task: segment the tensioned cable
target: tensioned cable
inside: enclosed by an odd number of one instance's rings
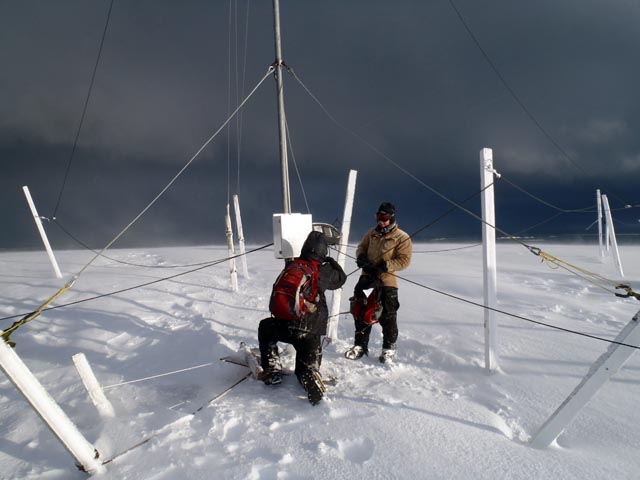
[[[171,265],[160,265],[138,264],[121,260],[102,254],[101,253],[102,258],[117,263],[130,266],[145,268],[185,268],[208,264],[215,260],[213,260],[189,264]],[[93,249],[69,232],[58,220],[54,220],[54,223],[68,236],[82,247],[94,253],[98,253],[98,251]]]
[[[506,178],[501,173],[501,179],[516,189],[528,196],[532,198],[540,203],[556,210],[563,213],[593,213],[597,211],[593,206],[586,207],[577,209],[566,209],[562,208],[550,203],[531,193],[522,187],[518,185]]]
[[[369,142],[356,133],[346,128],[336,120],[301,81],[292,69],[288,69],[300,84],[336,125],[360,140],[390,163],[433,193],[491,228],[500,233],[510,240],[518,243],[529,250],[534,255],[544,257],[552,257],[539,248],[529,245],[520,239],[513,235],[508,233],[494,225],[491,225],[482,218],[439,192],[439,191],[422,181],[406,169],[393,160],[378,149]],[[615,288],[627,288],[627,296],[634,296],[640,299],[640,294],[635,294],[627,285],[621,285]],[[625,296],[623,295],[615,294],[619,296]],[[596,278],[595,274],[591,275]]]
[[[409,240],[414,237],[419,233],[432,226],[450,214],[458,209],[458,206],[453,206],[430,222],[412,233],[402,240],[396,245],[390,248],[391,249],[395,248],[401,244]],[[474,193],[466,198],[460,202],[460,206],[461,205],[466,203],[478,195],[494,185],[494,181],[486,186],[482,189]],[[391,250],[386,250],[380,255],[380,259],[386,253]],[[356,272],[358,269],[348,274],[347,276],[349,276]],[[346,252],[343,254],[353,259],[354,257],[346,254]],[[470,247],[462,247],[465,248],[472,248]]]
[[[547,261],[549,266],[554,269],[561,268],[612,294],[619,297],[633,297],[640,300],[640,295],[632,290],[629,285],[623,284],[618,281],[611,280],[599,274],[592,272],[563,260],[539,249],[537,249],[542,261]],[[596,280],[615,288],[625,290],[626,294],[620,294],[596,282]],[[592,278],[595,280],[590,280],[587,276]]]
[[[395,248],[399,245],[409,240],[425,229],[429,228],[453,212],[457,210],[458,206],[455,206],[450,208],[446,211],[427,224],[412,233],[402,240],[395,246],[390,248]],[[464,199],[460,204],[463,204],[469,201],[490,187],[491,187],[495,184],[492,182],[487,186]],[[359,268],[346,275],[350,276],[356,272],[361,268]],[[344,252],[344,255],[352,259],[356,258]],[[389,251],[390,250],[385,250],[380,256],[380,258]],[[333,245],[334,250],[339,251]],[[528,249],[532,248],[527,246]]]
[[[237,105],[240,100],[240,91],[239,60],[239,45],[238,41],[239,27],[238,4],[238,0],[234,0],[234,68],[235,90],[235,101]],[[238,115],[235,119],[236,129],[235,127],[236,171],[239,171],[240,163],[239,135],[240,123],[240,116]],[[237,185],[239,185],[239,181],[236,176]]]
[[[571,157],[553,137],[547,131],[537,119],[530,111],[508,83],[484,49],[475,35],[470,28],[460,12],[452,0],[447,0],[472,40],[481,53],[485,60],[514,100],[528,117],[540,131],[561,154],[576,168],[586,175],[589,173]],[[628,203],[618,196],[614,194],[623,204],[627,205]]]
[[[264,81],[271,75],[274,70],[273,66],[269,66],[266,73],[250,93],[236,109],[233,113],[203,145],[198,150],[191,158],[169,182],[139,214],[118,234],[99,252],[76,274],[72,277],[70,281],[61,288],[52,296],[44,302],[34,311],[30,313],[18,322],[14,323],[10,329],[3,332],[1,336],[6,342],[10,342],[9,337],[10,333],[22,325],[36,318],[50,304],[65,292],[70,289],[82,273],[88,269],[91,264],[105,252],[135,223],[144,215],[171,186],[191,164],[214,138],[218,135],[244,105],[253,95]]]
[[[613,344],[624,346],[640,350],[640,346],[633,345],[608,339],[601,337],[557,326],[525,317],[498,309],[457,296],[419,283],[400,276],[395,274],[391,274],[398,278],[415,285],[445,296],[476,306],[515,318],[521,320],[550,328],[558,330]]]
[[[429,228],[459,208],[457,206],[453,206],[445,212],[430,222],[409,235],[395,246],[391,248],[395,248],[399,245],[409,240],[425,229]],[[484,191],[488,188],[494,186],[494,181],[479,191],[469,196],[460,203],[463,204],[469,201]],[[350,276],[359,270],[359,268],[346,275]],[[354,256],[349,255],[344,252],[344,255],[350,258],[354,259]],[[381,258],[389,250],[383,252],[380,256]],[[462,247],[465,248],[471,248],[469,247]]]
[[[151,201],[130,223],[107,244],[99,253],[101,254],[103,253],[115,243],[127,230],[141,218],[173,184],[209,144],[224,128],[251,97],[255,92],[274,70],[271,65],[267,70],[267,72],[253,89],[250,93],[225,121],[216,131],[213,135],[212,134],[189,160],[169,182]],[[97,253],[96,256],[87,263],[73,278],[73,282],[92,264],[95,259],[99,257]]]
[[[488,306],[448,293],[439,290],[399,276],[395,275],[396,277],[420,287],[451,298],[466,303],[486,309],[514,318],[567,333],[569,333],[604,342],[618,345],[640,350],[639,346],[629,344],[577,331],[538,321]],[[155,434],[121,453],[102,463],[104,464],[108,463],[119,456],[146,443],[158,434]],[[249,377],[251,373],[248,374],[208,402],[207,404],[225,394],[231,389]],[[209,365],[205,364],[190,368],[199,368]],[[202,410],[203,406],[196,410],[193,415]],[[154,378],[163,375],[157,375],[149,378]],[[141,381],[146,379],[140,379],[134,381]],[[134,382],[123,382],[123,384],[128,383]],[[189,370],[190,369],[184,369],[180,371]],[[112,388],[120,384],[111,386]]]
[[[54,219],[59,208],[70,170],[72,162],[77,146],[84,121],[92,91],[97,71],[101,56],[112,11],[114,0],[111,0],[99,48],[88,91],[84,104],[83,109],[73,145],[67,164],[60,192],[52,216]]]
[[[577,331],[553,325],[543,322],[534,320],[529,318],[492,307],[442,291],[403,277],[395,273],[386,272],[387,273],[407,282],[417,286],[434,292],[444,296],[488,310],[518,319],[543,326],[562,331],[567,332],[617,345],[625,346],[636,349],[640,349],[639,346],[632,345]],[[346,276],[349,276],[356,272],[359,269],[357,269]]]
[[[243,63],[242,79],[241,83],[242,89],[242,96],[244,96],[245,91],[248,49],[248,35],[249,29],[250,7],[250,0],[247,1],[245,16],[244,56]],[[242,141],[243,119],[243,110],[239,114],[238,144],[238,161],[237,184],[237,193],[240,194],[240,156]]]
[[[549,254],[536,247],[531,247],[519,241],[512,236],[508,236],[510,240],[515,240],[525,246],[533,253],[557,268],[562,268],[571,273],[602,289],[619,297],[633,297],[640,300],[640,294],[635,293],[630,287],[608,279],[607,278],[571,264]],[[622,343],[558,327],[542,322],[536,321],[467,300],[432,288],[404,278],[394,273],[390,274],[409,282],[433,291],[468,303],[534,323],[604,341],[632,347],[633,348],[640,348]],[[626,290],[626,294],[619,294],[593,281],[586,277],[589,276],[611,285],[618,289]],[[410,238],[439,220],[450,213],[454,209],[451,209],[430,223],[420,229],[407,238]],[[492,183],[482,190],[464,200],[462,203],[466,202],[494,184]],[[552,219],[565,212],[560,212],[551,217]],[[358,271],[358,268],[346,276],[349,276]],[[551,219],[540,222],[545,223]],[[346,256],[353,257],[345,254]]]
[[[357,133],[349,129],[336,120],[333,116],[319,100],[300,79],[291,67],[287,67],[287,71],[289,71],[302,87],[318,105],[336,126],[353,136],[370,148],[374,152],[418,183],[442,199],[476,219],[499,232],[505,236],[510,238],[528,248],[530,247],[503,230],[494,225],[491,225],[484,221],[480,216],[469,210],[463,207],[458,203],[441,193],[437,190],[424,182],[408,170],[393,160]]]
[[[622,221],[618,219],[614,218],[613,221],[614,223],[629,226],[637,227],[640,225],[637,223],[633,223]]]
[[[302,87],[320,107],[335,125],[356,138],[367,146],[374,152],[380,156],[414,180],[442,199],[468,214],[477,220],[500,233],[509,239],[522,245],[533,253],[537,255],[530,245],[517,238],[517,235],[513,235],[498,227],[488,223],[478,215],[460,205],[421,180],[409,171],[393,160],[357,133],[349,129],[336,120],[333,116],[312,92],[304,84],[292,68],[288,67],[288,70],[294,77]]]
[[[158,279],[141,284],[111,292],[83,299],[68,303],[46,308],[41,311],[48,311],[71,306],[123,293],[145,287],[165,281],[172,280],[178,277],[190,274],[228,261],[242,256],[244,254],[238,254],[236,255],[213,261],[203,266],[194,269]],[[270,243],[245,252],[244,255],[256,252],[274,245]],[[29,315],[28,313],[23,313],[1,318],[0,321],[4,321]]]
[[[251,376],[253,372],[249,372],[237,381],[216,395],[190,414],[194,416],[208,405],[217,400],[225,395],[235,387]],[[129,452],[149,442],[161,434],[161,430],[145,438],[141,441],[122,451],[103,461],[102,460],[102,466],[112,462],[116,459]]]
[[[209,362],[207,363],[198,365],[181,369],[160,374],[158,374],[138,379],[122,382],[115,384],[104,386],[102,386],[102,390],[105,390],[125,385],[162,377],[193,370],[213,365],[215,362]]]
[[[475,244],[451,248],[435,250],[419,251],[415,251],[412,253],[434,253],[447,252],[461,250],[465,249],[474,248],[482,245],[482,243]],[[532,226],[515,233],[514,236],[518,237],[525,233],[538,227],[551,221],[559,216],[563,214],[563,212],[558,212],[552,216]]]
[[[640,205],[625,205],[624,207],[610,208],[610,211],[619,211],[633,209],[640,208]]]
[[[308,213],[311,213],[311,211],[308,203],[306,194],[298,166],[295,157],[289,130],[288,121],[285,115],[285,125],[286,133],[288,140],[287,144],[288,144],[291,154],[294,166],[296,173],[300,186],[303,197]]]
[[[482,245],[482,243],[476,243],[478,244],[467,245],[458,247],[436,250],[435,250],[413,251],[412,254],[435,253],[440,253],[454,251],[462,250],[466,249],[475,248]]]
[[[564,214],[564,212],[558,212],[556,213],[550,217],[522,230],[521,230],[513,235],[517,237],[525,233],[530,231],[543,225],[550,222],[551,221]]]
[[[228,117],[231,110],[231,94],[232,76],[231,74],[232,70],[231,66],[232,50],[232,4],[233,0],[229,0],[228,5],[229,9],[228,18],[228,85],[227,112]],[[231,122],[227,126],[227,206],[230,202],[230,193],[231,159]]]

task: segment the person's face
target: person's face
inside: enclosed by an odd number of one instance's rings
[[[389,226],[391,222],[391,216],[388,214],[381,212],[380,212],[376,214],[376,218],[378,225],[382,228]]]

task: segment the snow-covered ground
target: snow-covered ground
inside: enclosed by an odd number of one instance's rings
[[[484,371],[484,310],[401,280],[397,363],[388,366],[377,363],[381,337],[379,326],[372,332],[371,357],[353,363],[342,356],[352,337],[352,322],[345,314],[340,317],[339,340],[326,348],[322,373],[338,377],[324,402],[313,408],[293,375],[285,377],[283,384],[271,388],[249,378],[212,403],[207,403],[246,374],[246,368],[218,360],[234,352],[241,341],[257,345],[257,322],[266,316],[271,285],[282,265],[268,248],[248,256],[251,279],[239,278],[240,292],[232,293],[226,263],[116,295],[48,311],[12,335],[17,352],[105,460],[146,439],[152,440],[110,462],[100,479],[520,479],[631,479],[640,476],[640,358],[637,353],[577,416],[552,447],[539,450],[527,444],[536,431],[571,392],[609,345],[604,342],[555,330],[498,314],[499,372],[489,375]],[[538,321],[612,339],[640,308],[640,302],[615,296],[563,270],[551,270],[521,245],[498,245],[499,308]],[[0,378],[0,476],[4,479],[80,479],[86,476],[75,469],[73,460],[3,374]],[[30,311],[51,295],[92,257],[90,252],[68,251],[57,254],[65,279],[56,281],[44,252],[7,252],[0,254],[0,318]],[[457,245],[415,245],[412,265],[401,277],[482,304],[481,247],[434,253]],[[68,303],[160,279],[188,269],[141,268],[99,259],[56,304]],[[226,257],[226,247],[111,250],[107,255],[131,263],[160,266],[197,263]],[[103,387],[200,365],[205,367],[104,389],[116,412],[116,419],[101,419],[74,369],[70,356],[84,351]],[[588,270],[616,278],[609,261],[600,262],[597,245],[538,245],[552,254]],[[638,288],[640,278],[640,247],[624,246],[621,251],[628,283]],[[356,275],[349,276],[341,310],[345,312]],[[347,274],[356,269],[353,260],[347,260]],[[13,320],[3,320],[0,328],[7,328]],[[293,359],[285,354],[289,369]]]

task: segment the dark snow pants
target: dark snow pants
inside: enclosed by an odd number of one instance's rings
[[[291,344],[296,349],[295,373],[298,378],[306,371],[310,369],[319,371],[322,359],[322,353],[321,336],[295,329],[291,321],[270,317],[262,320],[259,325],[258,335],[262,367],[266,370],[269,366],[269,359],[274,357],[274,355],[278,355],[277,342],[282,342]]]
[[[380,300],[383,306],[383,310],[379,322],[382,328],[383,338],[382,349],[395,349],[396,342],[398,337],[397,316],[397,311],[400,305],[398,299],[398,288],[383,286],[381,290],[381,296]],[[368,352],[368,344],[372,326],[361,321],[355,319],[355,338],[354,345],[361,346]]]

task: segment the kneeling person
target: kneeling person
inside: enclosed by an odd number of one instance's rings
[[[264,371],[263,381],[267,384],[277,384],[281,382],[282,372],[277,343],[282,342],[290,344],[296,349],[295,374],[307,393],[309,401],[314,405],[320,402],[324,395],[325,390],[319,371],[322,359],[322,336],[327,334],[328,312],[324,291],[339,289],[346,282],[346,274],[336,261],[328,256],[328,246],[326,238],[322,232],[312,231],[308,236],[302,248],[299,259],[317,269],[317,278],[315,288],[317,294],[308,311],[301,318],[295,319],[278,318],[274,316],[262,320],[259,325],[258,335],[262,367]]]

